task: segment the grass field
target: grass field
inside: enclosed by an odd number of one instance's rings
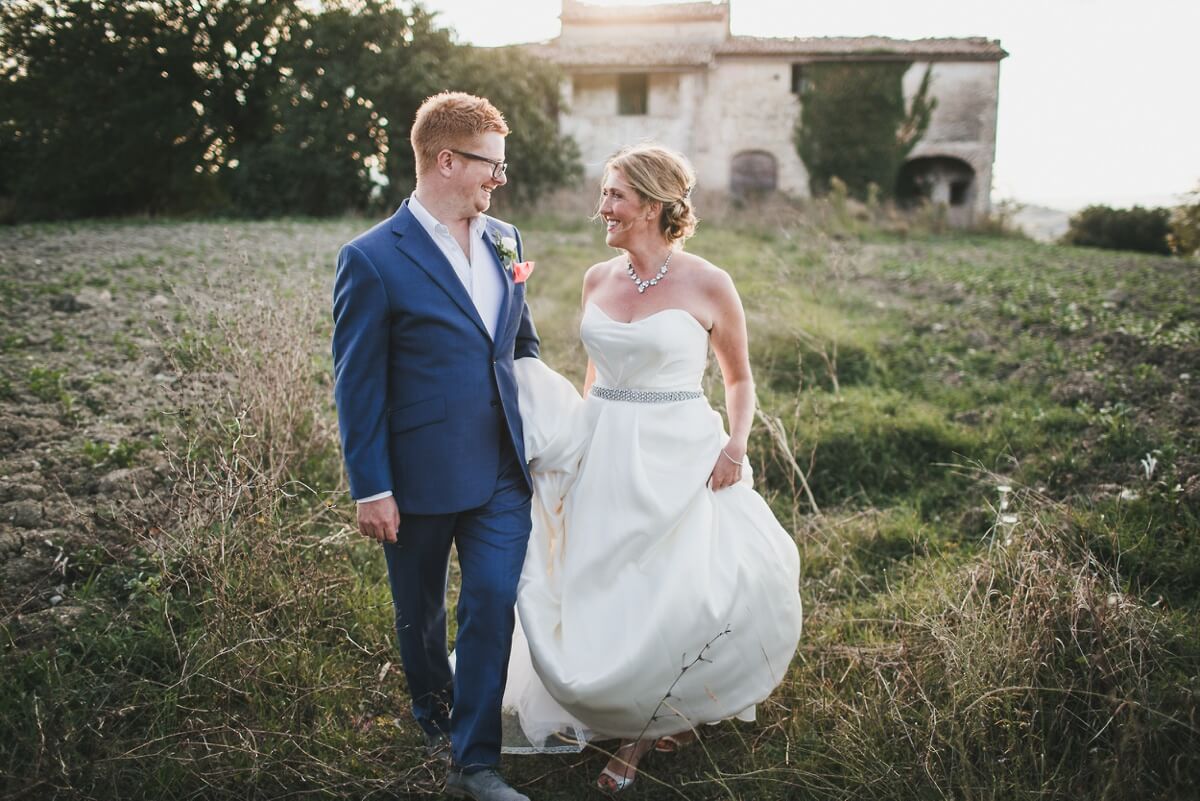
[[[788,676],[751,724],[729,723],[706,729],[702,748],[649,758],[634,793],[645,799],[1185,799],[1200,780],[1200,267],[1180,260],[1041,245],[1013,238],[892,231],[824,215],[821,224],[776,210],[704,225],[689,247],[730,271],[746,304],[761,413],[750,446],[760,488],[801,550],[805,632]],[[440,771],[424,761],[398,665],[384,565],[377,548],[359,540],[341,472],[331,395],[329,296],[335,250],[368,220],[253,222],[99,223],[0,228],[0,590],[0,798],[407,797],[440,793]],[[576,336],[582,271],[608,254],[597,225],[546,216],[517,220],[537,269],[528,288],[547,363],[578,381],[586,362]],[[605,757],[593,750],[577,756],[505,757],[505,773],[534,799],[586,798]],[[716,406],[723,398],[718,374],[706,386]]]

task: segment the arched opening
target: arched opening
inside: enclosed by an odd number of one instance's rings
[[[897,181],[896,192],[897,201],[903,206],[913,206],[925,201],[946,206],[950,212],[952,223],[969,224],[971,208],[974,204],[976,188],[975,170],[966,162],[958,158],[939,156],[916,158],[909,161],[901,168]]]
[[[733,157],[731,167],[731,193],[738,198],[759,197],[777,190],[777,178],[778,172],[776,159],[770,152],[756,150],[740,152]]]

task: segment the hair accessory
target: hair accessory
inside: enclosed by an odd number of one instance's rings
[[[685,192],[683,196],[683,200],[689,200],[695,187],[694,183],[693,185],[689,186]]]

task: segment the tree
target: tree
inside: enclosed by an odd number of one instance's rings
[[[822,195],[829,191],[831,178],[837,177],[844,181],[851,195],[865,201],[873,182],[884,197],[892,195],[900,168],[928,127],[936,102],[930,95],[931,69],[927,68],[909,109],[905,105],[902,82],[910,62],[822,62],[805,66],[806,84],[801,94],[801,115],[796,131],[797,151],[809,172],[811,192]]]
[[[410,124],[422,99],[442,89],[460,89],[489,95],[514,123],[509,145],[516,194],[529,199],[577,174],[577,150],[556,129],[557,78],[553,68],[515,51],[486,51],[460,46],[417,4],[405,9],[391,0],[140,0],[123,4],[95,0],[0,0],[0,219],[29,219],[139,213],[222,212],[259,216],[292,213],[322,215],[366,208],[373,200],[391,207],[413,188],[413,158],[407,141]]]
[[[197,177],[193,168],[204,152],[202,124],[191,103],[199,98],[203,82],[193,69],[187,26],[169,25],[160,7],[144,4],[88,3],[59,0],[0,4],[0,107],[4,118],[0,125],[6,156],[4,188],[20,200],[22,216],[52,217],[169,209],[178,195],[197,192]]]
[[[254,127],[265,89],[272,83],[275,47],[299,12],[294,0],[223,0],[207,3],[174,0],[110,3],[81,0],[20,0],[0,6],[0,109],[0,149],[10,155],[0,186],[22,201],[18,214],[34,218],[187,211],[220,205],[219,175],[228,147],[243,131]]]
[[[351,8],[336,4],[300,17],[279,47],[280,71],[275,83],[265,95],[262,123],[244,134],[230,150],[229,189],[236,209],[258,216],[288,212],[321,215],[366,208],[375,186],[390,179],[392,170],[412,172],[411,152],[403,139],[393,156],[392,133],[396,120],[411,120],[420,102],[433,91],[438,74],[458,57],[448,32],[434,27],[432,15],[418,8],[405,12],[385,0],[366,0]]]

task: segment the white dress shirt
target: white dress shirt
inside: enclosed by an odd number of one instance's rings
[[[469,239],[469,253],[465,254],[447,226],[440,222],[422,205],[414,193],[409,200],[409,210],[438,247],[471,297],[490,337],[494,339],[506,286],[491,245],[484,239],[486,224],[481,214],[471,220]],[[390,490],[358,500],[359,504],[387,498],[393,494]]]
[[[494,338],[506,286],[492,246],[484,240],[486,224],[483,215],[478,215],[471,220],[469,239],[469,253],[465,254],[447,226],[438,221],[419,201],[415,195],[410,197],[409,208],[417,220],[438,246],[471,297],[490,337]]]

